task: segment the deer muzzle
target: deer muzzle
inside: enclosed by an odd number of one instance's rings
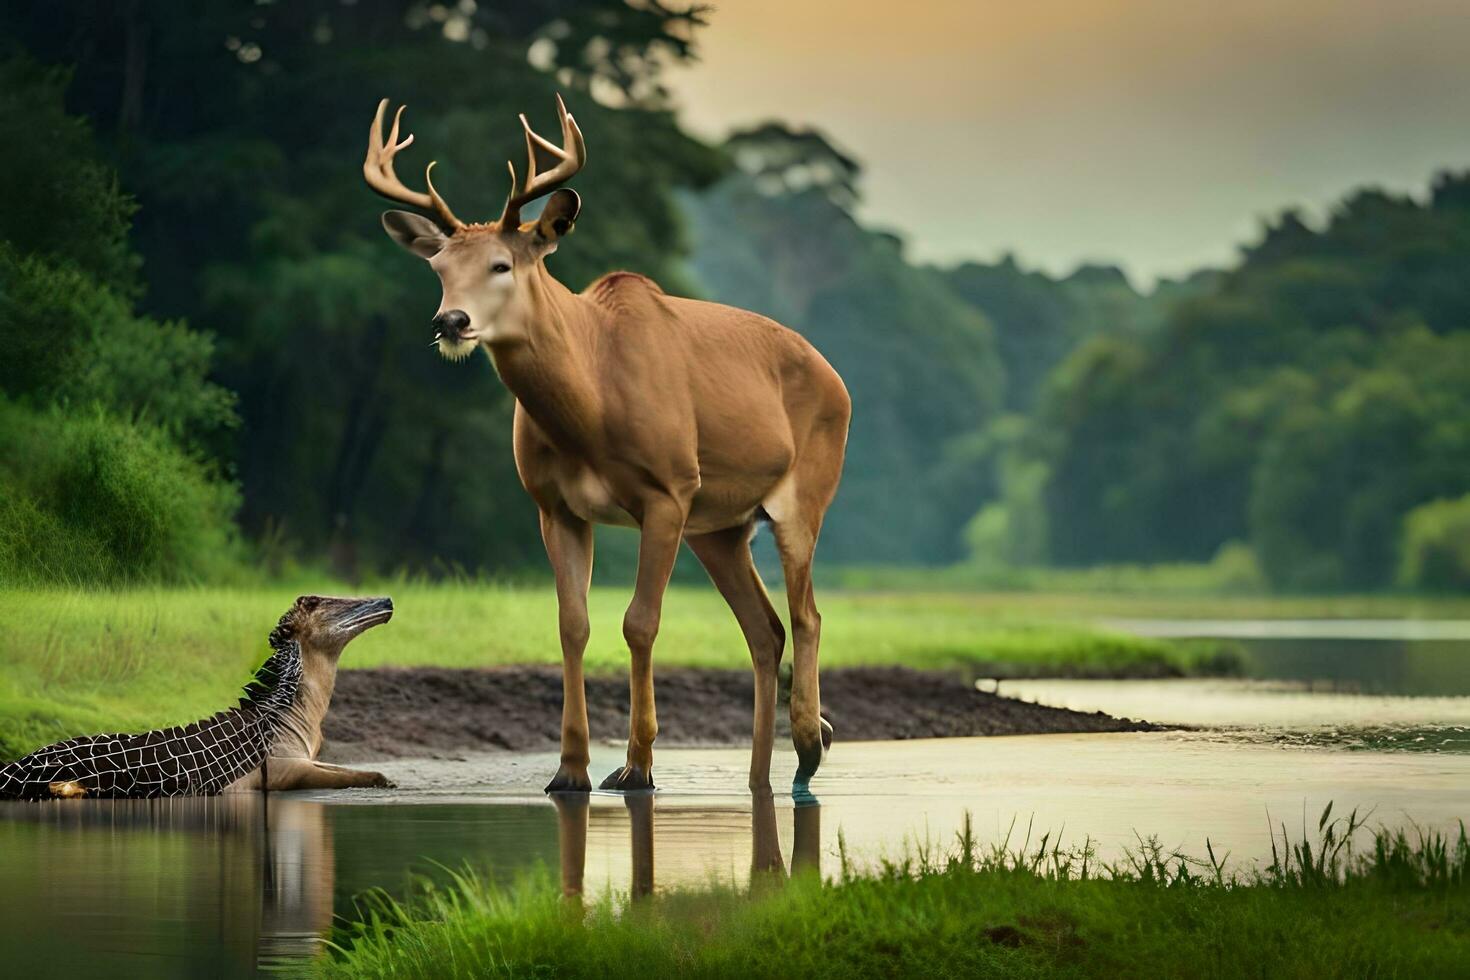
[[[431,322],[434,329],[434,339],[446,338],[453,341],[463,340],[463,333],[470,325],[470,317],[462,310],[455,309],[442,312],[435,316]]]

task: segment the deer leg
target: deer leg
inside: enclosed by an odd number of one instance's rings
[[[682,538],[687,509],[670,497],[661,497],[644,506],[634,597],[625,615],[623,629],[630,651],[630,727],[626,765],[608,776],[600,785],[602,789],[623,791],[652,789],[652,745],[657,733],[657,727],[652,670],[652,650],[660,622],[662,602]]]
[[[819,767],[831,740],[831,728],[820,715],[818,664],[821,618],[815,603],[811,578],[811,566],[819,522],[804,522],[799,519],[773,525],[786,583],[793,638],[793,663],[790,713],[793,741],[798,757],[798,767],[793,784],[793,797],[810,800],[809,782]]]
[[[749,545],[752,527],[745,525],[707,534],[685,536],[688,544],[733,612],[745,637],[751,655],[754,674],[753,734],[749,785],[752,792],[770,792],[769,773],[773,746],[778,670],[785,642],[785,631],[754,566]]]
[[[583,672],[583,658],[590,631],[587,607],[587,597],[593,558],[592,526],[569,513],[555,514],[542,510],[541,525],[543,540],[554,572],[559,612],[559,628],[563,659],[563,695],[560,764],[557,773],[545,788],[546,792],[584,792],[592,789],[587,769],[590,758],[588,722]]]

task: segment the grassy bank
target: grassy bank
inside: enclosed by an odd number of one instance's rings
[[[339,977],[628,976],[1204,976],[1461,976],[1470,957],[1470,848],[1462,829],[1457,841],[1380,833],[1360,858],[1343,843],[1354,836],[1348,821],[1327,822],[1326,814],[1313,846],[1283,844],[1273,865],[1241,879],[1146,844],[1119,866],[1096,868],[1085,851],[979,849],[965,834],[948,858],[923,857],[858,873],[847,863],[839,879],[825,884],[809,875],[753,881],[750,893],[726,889],[676,892],[626,906],[605,899],[581,915],[540,878],[503,890],[469,874],[405,907],[383,899],[368,903],[373,913],[347,931],[321,972]]]
[[[104,730],[134,730],[191,720],[223,706],[266,652],[265,636],[299,590],[288,586],[236,590],[150,589],[111,592],[13,591],[0,596],[0,757],[12,757],[57,738]],[[1056,605],[1041,616],[998,599],[934,594],[833,594],[823,595],[824,627],[822,659],[825,666],[902,664],[914,667],[1034,674],[1079,673],[1110,675],[1188,672],[1220,666],[1216,646],[1134,638],[1059,619]],[[376,587],[394,596],[398,611],[393,622],[353,643],[343,660],[346,668],[388,665],[466,667],[559,662],[554,595],[549,588],[395,583]],[[659,666],[744,668],[749,658],[734,620],[713,588],[677,587],[667,596],[657,655]],[[593,633],[587,656],[590,671],[615,671],[627,664],[620,626],[629,590],[597,587],[590,596]]]

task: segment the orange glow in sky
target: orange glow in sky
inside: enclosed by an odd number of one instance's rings
[[[1294,203],[1321,209],[1349,189],[1367,184],[1420,193],[1436,168],[1470,168],[1470,9],[1464,0],[1036,0],[1024,4],[943,0],[723,0],[700,38],[701,63],[671,72],[671,83],[690,127],[710,137],[770,117],[818,127],[865,162],[863,218],[904,234],[915,257],[946,263],[1014,250],[1023,261],[1063,273],[1082,261],[1116,261],[1143,281],[1229,260],[1236,246],[1254,237],[1261,218]]]

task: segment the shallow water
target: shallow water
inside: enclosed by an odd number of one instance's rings
[[[1353,620],[1113,620],[1103,625],[1138,635],[1166,638],[1209,638],[1227,640],[1242,653],[1244,673],[1252,679],[1303,682],[1317,691],[1431,697],[1470,696],[1470,621]]]
[[[1452,696],[1439,697],[1343,693],[1301,681],[1268,681],[1226,678],[1168,679],[1128,681],[1060,679],[1006,680],[998,688],[1002,695],[1083,711],[1102,711],[1116,716],[1144,719],[1160,724],[1259,729],[1337,728],[1345,730],[1375,728],[1443,726],[1470,727],[1470,697]]]
[[[336,916],[352,916],[355,897],[374,887],[405,896],[415,874],[444,880],[447,868],[470,866],[503,882],[541,866],[567,890],[637,894],[718,880],[743,886],[755,868],[814,866],[835,874],[839,833],[860,864],[951,841],[969,814],[980,842],[1034,843],[1048,830],[1068,843],[1092,842],[1101,860],[1117,860],[1146,836],[1187,854],[1203,855],[1207,840],[1237,868],[1269,856],[1272,826],[1303,837],[1330,800],[1338,813],[1371,808],[1374,824],[1452,831],[1470,810],[1470,645],[1446,627],[1431,640],[1413,640],[1376,626],[1328,640],[1317,626],[1238,627],[1252,679],[1129,681],[1004,681],[1001,694],[1203,728],[1171,732],[862,743],[862,733],[844,730],[814,785],[820,805],[796,808],[789,798],[753,798],[745,791],[746,749],[660,749],[657,795],[552,803],[539,790],[556,766],[555,754],[486,754],[448,760],[394,760],[380,765],[399,788],[193,800],[0,804],[0,961],[12,976],[97,972],[125,976],[231,976],[320,954]],[[1160,635],[1219,635],[1223,626],[1168,623],[1153,628]],[[594,776],[615,768],[622,749],[594,747]],[[773,772],[793,772],[794,755],[778,749]]]
[[[1299,834],[1331,799],[1339,810],[1376,807],[1376,822],[1447,830],[1467,814],[1470,756],[1296,749],[1204,740],[1189,734],[1155,733],[837,744],[817,782],[820,805],[795,809],[789,799],[754,800],[742,790],[748,754],[742,750],[667,749],[658,754],[659,794],[626,799],[595,793],[587,806],[555,806],[537,791],[556,763],[552,755],[484,755],[449,761],[400,760],[383,766],[400,789],[148,802],[81,801],[0,805],[0,950],[12,975],[90,971],[152,976],[249,974],[260,964],[316,955],[335,915],[351,914],[354,896],[374,886],[404,895],[412,872],[443,878],[442,866],[470,865],[504,881],[537,866],[588,894],[661,890],[716,880],[742,885],[756,866],[816,864],[834,874],[838,833],[861,863],[925,841],[947,846],[968,812],[981,841],[1035,842],[1046,829],[1076,844],[1090,837],[1103,859],[1117,859],[1144,834],[1187,853],[1203,855],[1206,837],[1239,864],[1269,853],[1268,816]],[[602,746],[593,753],[596,770],[614,767],[619,750]],[[790,771],[795,759],[778,752],[777,771]]]
[[[1085,711],[1098,711],[1165,724],[1209,728],[1212,737],[1259,742],[1425,752],[1470,752],[1470,621],[1335,620],[1133,620],[1108,624],[1143,635],[1180,638],[1205,637],[1231,640],[1242,653],[1245,678],[1168,679],[1129,681],[1050,679],[1003,681],[998,689],[1007,696]]]
[[[1431,641],[1454,641],[1470,643],[1470,620],[1386,619],[1359,619],[1337,618],[1296,619],[1120,619],[1102,619],[1101,625],[1137,635],[1167,638],[1203,637],[1284,640],[1307,640],[1320,639],[1342,641],[1374,640],[1406,642]]]

